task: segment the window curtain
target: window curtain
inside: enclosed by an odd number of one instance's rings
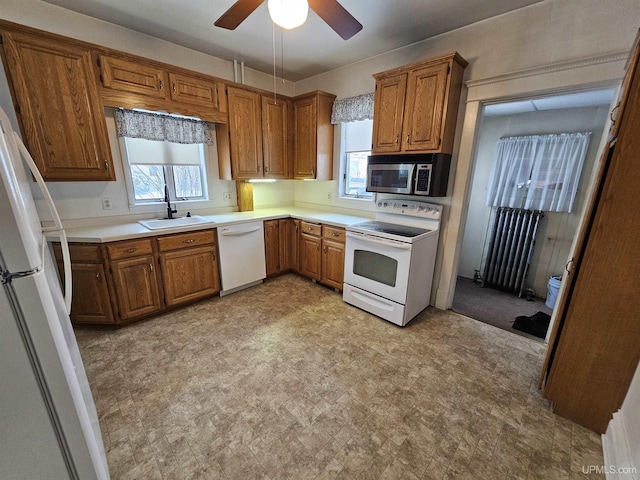
[[[196,119],[164,114],[123,109],[115,109],[116,132],[119,137],[124,137],[158,141],[164,141],[182,144],[202,144],[213,145],[213,139],[206,122]]]
[[[537,152],[531,175],[531,183],[529,187],[525,205],[525,209],[530,209],[554,212],[571,212],[574,202],[582,169],[588,148],[591,133],[583,133],[551,135],[539,137]]]
[[[514,208],[521,208],[526,197],[527,184],[529,180],[536,148],[536,137],[528,136],[524,137],[517,137],[503,138],[498,141],[488,187],[487,206],[502,206]]]
[[[373,119],[373,114],[374,94],[370,93],[334,101],[331,118],[331,124],[338,124],[351,122],[369,119]]]
[[[571,212],[575,197],[591,134],[587,133],[559,134],[502,138],[498,141],[488,188],[486,204],[490,206],[532,209],[553,212]]]

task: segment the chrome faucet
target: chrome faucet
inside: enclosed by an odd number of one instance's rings
[[[165,195],[164,200],[167,204],[167,214],[166,218],[169,219],[173,219],[173,213],[177,213],[177,209],[172,209],[171,207],[169,193],[167,185],[165,183],[164,189]]]

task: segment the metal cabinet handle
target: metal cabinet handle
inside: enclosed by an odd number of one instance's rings
[[[340,236],[340,234],[336,232],[332,232],[332,234],[331,232],[332,236],[336,237]]]
[[[173,93],[175,94],[177,91],[176,85],[174,81],[172,84]]]
[[[95,276],[96,279],[100,279],[100,272],[97,272]]]
[[[154,274],[154,270],[153,265],[152,263],[149,263],[149,269],[150,275],[153,275]]]
[[[407,134],[406,143],[409,144],[410,142],[410,134]]]
[[[109,169],[109,165],[107,160],[105,158],[103,161],[104,165],[104,169],[108,171]]]
[[[398,144],[399,140],[399,134],[400,133],[396,134],[395,143],[396,144]]]
[[[138,250],[139,249],[135,247],[133,248],[123,249],[122,252],[125,253],[132,253]]]
[[[186,239],[188,240],[184,240],[183,243],[188,244],[194,243],[197,240],[193,239]]]
[[[162,91],[163,91],[163,80],[159,80],[159,90]]]

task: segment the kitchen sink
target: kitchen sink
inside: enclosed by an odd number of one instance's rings
[[[150,220],[139,220],[138,223],[150,230],[154,230],[172,228],[205,223],[214,223],[214,222],[198,215],[194,215],[190,216],[182,216],[171,218],[152,219]]]

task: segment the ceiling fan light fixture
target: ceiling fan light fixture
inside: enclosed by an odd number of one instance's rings
[[[309,7],[307,0],[268,0],[268,8],[270,16],[273,22],[283,28],[288,29],[292,29],[300,26],[306,21]]]

